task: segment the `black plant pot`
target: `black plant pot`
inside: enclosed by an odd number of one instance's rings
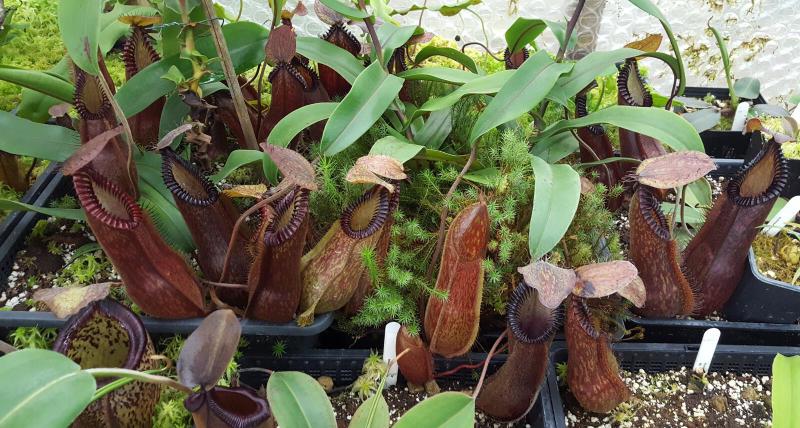
[[[698,345],[646,343],[623,343],[614,345],[613,349],[622,369],[633,371],[643,370],[650,373],[678,370],[682,367],[692,368],[698,349]],[[733,346],[717,346],[710,369],[711,372],[747,373],[759,376],[771,375],[773,358],[779,353],[788,356],[800,354],[800,347]],[[548,379],[548,384],[555,422],[558,428],[566,427],[564,406],[559,390],[558,379],[554,376]],[[568,352],[564,343],[554,344],[551,353],[551,366],[567,361]]]
[[[242,320],[242,335],[247,338],[251,349],[268,348],[269,344],[265,337],[284,337],[289,350],[310,348],[316,346],[318,336],[333,323],[334,313],[329,313],[316,316],[313,324],[306,327],[299,327],[293,322],[282,324],[275,324],[252,320]],[[17,252],[24,248],[27,237],[31,232],[38,220],[45,218],[43,214],[32,212],[12,212],[0,226],[0,293],[6,288]],[[23,202],[40,207],[47,206],[50,202],[73,192],[71,180],[59,173],[60,164],[53,162],[40,177],[25,196]],[[57,319],[51,312],[7,311],[0,311],[0,332],[18,327],[61,328],[66,320]],[[147,330],[157,337],[178,334],[188,334],[198,327],[202,319],[166,320],[143,316],[142,320]]]
[[[738,131],[730,131],[708,130],[700,133],[705,149],[706,153],[713,158],[732,159],[744,159],[749,147],[750,141],[750,134],[743,134]],[[728,88],[687,87],[684,93],[685,97],[701,99],[710,94],[720,100],[730,100]],[[749,100],[756,104],[762,104],[766,103],[765,99],[760,95],[754,100]]]
[[[260,355],[246,355],[238,361],[241,368],[255,367],[278,371],[300,371],[313,377],[328,376],[333,379],[335,388],[351,384],[361,373],[363,362],[370,354],[370,350],[346,350],[316,349],[311,352],[297,353],[287,357],[278,358],[268,354]],[[551,378],[555,378],[555,371],[549,366],[546,380],[541,389],[538,399],[526,417],[517,424],[521,426],[529,426],[533,428],[548,428],[557,426],[552,414],[553,406],[550,398],[548,385]],[[436,372],[443,372],[465,364],[472,364],[482,362],[487,354],[471,353],[464,356],[449,359],[439,358],[435,359]],[[267,383],[268,375],[261,372],[245,372],[241,374],[241,381],[256,389]],[[480,373],[482,367],[475,369],[465,369],[443,379],[458,380],[469,386],[474,386],[476,382],[475,372]],[[504,354],[493,358],[489,365],[488,375],[500,368],[506,358]],[[403,385],[402,375],[399,375],[398,385]]]
[[[785,324],[790,324],[800,330],[800,301],[800,286],[789,284],[763,275],[758,269],[755,259],[755,255],[751,247],[749,254],[746,268],[743,276],[736,290],[727,304],[724,310],[726,318],[737,321]],[[796,342],[800,344],[800,336]]]

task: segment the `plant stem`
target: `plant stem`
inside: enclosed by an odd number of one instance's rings
[[[564,43],[560,47],[556,57],[556,62],[561,62],[563,59],[570,41],[572,34],[585,5],[585,0],[579,0],[576,6],[572,16],[570,20],[567,25],[564,37]]]
[[[454,374],[462,370],[467,369],[474,369],[480,367],[484,364],[485,360],[478,363],[472,364],[463,364],[450,370],[443,372],[435,374],[435,378],[439,378],[449,376]],[[506,350],[508,347],[507,343],[502,345],[492,357],[498,355]],[[487,360],[489,357],[487,354]]]
[[[684,230],[688,236],[692,237],[695,236],[691,233],[685,220],[684,211],[685,213],[686,195],[686,191],[689,185],[684,185],[681,192],[681,199],[680,203],[681,203],[680,209],[681,223]]]
[[[168,377],[149,374],[133,370],[118,368],[95,368],[93,369],[85,369],[86,372],[97,378],[111,377],[130,378],[134,380],[150,383],[161,384],[159,385],[167,386],[188,394],[192,394],[194,391],[190,388]]]
[[[238,81],[238,77],[233,67],[231,57],[229,52],[211,0],[201,0],[211,27],[211,31],[222,66],[226,81],[230,90],[236,113],[238,117],[245,139],[246,148],[252,150],[259,150],[257,139],[252,125],[247,107],[241,88]]]
[[[374,24],[371,17],[364,18],[364,22],[370,36],[371,43],[376,53],[376,57],[381,65],[381,66],[385,68],[383,54],[381,45],[375,29]],[[358,0],[359,7],[362,11],[366,11],[366,7],[365,0]]]
[[[449,189],[443,201],[443,206],[440,215],[440,223],[438,233],[437,243],[426,273],[426,279],[430,280],[438,259],[442,251],[442,247],[444,242],[446,230],[446,222],[449,211],[447,205],[452,196],[465,175],[469,170],[476,158],[479,141],[476,141],[472,146],[469,158]]]
[[[473,393],[473,399],[477,398],[479,394],[483,384],[488,368],[489,363],[499,344],[505,337],[507,333],[507,330],[504,330],[502,334],[497,338],[489,352],[486,359],[484,363],[483,369],[479,380]]]

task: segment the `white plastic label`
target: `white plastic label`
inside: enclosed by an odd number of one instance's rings
[[[385,330],[383,352],[383,361],[388,363],[396,358],[396,339],[401,326],[398,322],[390,322],[385,326]],[[396,385],[398,374],[398,366],[395,362],[389,369],[385,384],[388,386]]]
[[[709,370],[721,333],[719,329],[715,328],[710,328],[704,333],[700,347],[694,363],[693,370],[696,372],[701,372],[705,373]]]
[[[793,196],[787,203],[769,222],[764,228],[761,233],[771,237],[776,236],[788,222],[793,221],[793,220],[800,210],[800,196]]]
[[[739,103],[734,116],[731,127],[731,131],[743,131],[747,120],[748,113],[751,105],[747,102],[743,101]]]

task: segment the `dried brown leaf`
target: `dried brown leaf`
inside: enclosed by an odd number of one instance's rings
[[[178,377],[181,383],[191,388],[198,386],[209,389],[215,386],[227,368],[237,349],[241,333],[241,326],[233,311],[226,309],[220,309],[207,316],[193,333],[186,340],[181,350],[177,363],[177,369]]]
[[[627,261],[613,261],[611,262],[599,263],[582,266],[575,269],[577,276],[576,284],[572,292],[578,296],[586,298],[596,298],[608,296],[618,292],[638,277],[638,270],[633,264]]]
[[[252,198],[261,199],[268,189],[267,185],[261,184],[257,184],[255,185],[243,185],[235,186],[229,189],[224,190],[223,193],[230,197],[237,198]]]
[[[58,319],[63,319],[75,314],[92,302],[102,300],[109,294],[111,285],[115,283],[108,282],[95,284],[83,287],[72,287],[41,289],[36,291],[33,296],[34,300],[44,303],[54,314]]]
[[[791,136],[797,135],[799,129],[797,120],[792,117],[788,116],[782,118],[782,126],[785,133]]]
[[[261,143],[261,148],[269,155],[271,159],[277,166],[286,181],[288,180],[300,187],[314,192],[318,187],[315,181],[315,172],[314,168],[304,156],[290,149],[272,145],[267,143]]]
[[[402,180],[408,178],[404,171],[403,164],[391,157],[383,155],[367,155],[358,159],[354,165],[348,172],[346,179],[349,182],[357,184],[376,184],[387,188],[390,192],[394,192],[395,186],[383,179]]]
[[[345,21],[344,16],[326,6],[319,0],[314,0],[314,10],[316,15],[320,20],[328,25],[334,25],[335,23]]]
[[[121,134],[123,130],[122,125],[104,132],[98,135],[79,147],[70,158],[65,161],[61,169],[63,175],[69,176],[74,174],[94,160],[103,150],[111,140]]]
[[[517,269],[522,274],[526,284],[539,291],[538,295],[541,303],[545,306],[551,309],[557,308],[572,291],[575,286],[576,278],[575,270],[567,269],[563,269],[546,262],[539,261]]]
[[[649,34],[643,39],[638,40],[627,44],[623,47],[630,48],[640,50],[646,52],[653,52],[658,51],[664,37],[660,34]]]
[[[590,193],[595,190],[595,185],[587,177],[581,176],[580,179],[581,188],[580,189],[580,193],[583,195]]]
[[[170,146],[175,139],[182,134],[187,132],[193,129],[197,125],[201,124],[197,122],[192,122],[194,123],[185,124],[178,127],[167,133],[159,142],[156,146],[156,150],[161,150],[165,148]]]
[[[272,64],[276,64],[281,62],[285,63],[289,63],[296,54],[296,35],[292,27],[287,25],[282,25],[274,30],[270,35],[269,40],[265,49],[268,62]]]
[[[617,292],[621,296],[630,301],[635,306],[640,308],[644,306],[646,299],[646,289],[642,280],[638,275],[634,280]]]
[[[49,107],[48,112],[51,117],[58,118],[67,115],[70,110],[72,109],[72,105],[69,103],[60,103]]]
[[[642,184],[659,189],[669,189],[684,186],[703,177],[709,172],[717,168],[713,159],[704,153],[695,151],[680,151],[652,158],[645,159],[639,166],[636,171],[637,180]]]

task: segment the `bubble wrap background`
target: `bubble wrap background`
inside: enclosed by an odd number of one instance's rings
[[[763,94],[772,102],[780,101],[790,94],[800,91],[800,57],[796,54],[800,45],[800,0],[653,0],[670,21],[678,38],[688,71],[690,85],[724,86],[725,82],[720,55],[713,36],[705,31],[708,20],[727,38],[735,77],[754,77],[761,80]],[[471,9],[483,19],[486,36],[477,17],[469,12],[463,12],[454,17],[445,18],[434,12],[426,12],[423,18],[423,27],[439,36],[451,39],[458,35],[464,41],[485,41],[487,36],[492,49],[499,50],[504,47],[504,31],[518,16],[543,18],[553,20],[565,19],[566,1],[540,0],[485,0]],[[657,20],[645,14],[625,0],[608,0],[596,49],[605,50],[620,47],[628,42],[662,30]],[[300,34],[319,35],[327,27],[313,15],[313,0],[305,0],[309,10],[309,16],[295,18],[294,23]],[[667,92],[673,79],[667,68],[649,58],[645,63],[651,70],[651,82],[662,92]],[[266,0],[244,0],[244,16],[251,21],[266,22],[269,14]],[[422,0],[392,0],[389,5],[397,9],[403,9],[414,3],[422,5]],[[540,44],[554,52],[556,42],[548,31],[540,39]],[[238,11],[239,0],[218,0],[231,11]],[[404,23],[416,23],[420,13],[415,12],[398,19]],[[428,0],[428,5],[455,4],[458,0]],[[288,0],[290,8],[296,4],[296,0]],[[666,37],[661,51],[668,48]]]

